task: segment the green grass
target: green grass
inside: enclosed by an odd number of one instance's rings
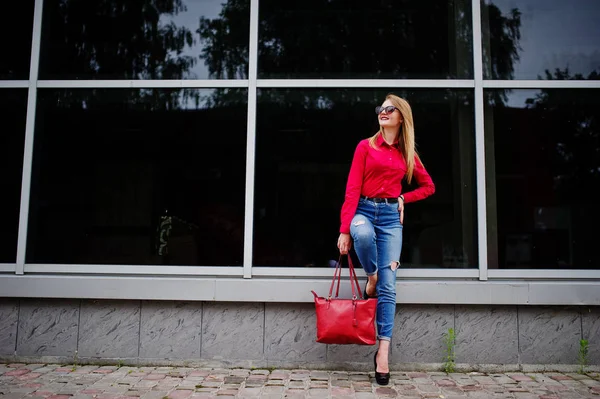
[[[444,334],[444,343],[446,347],[444,360],[443,369],[446,373],[451,373],[455,371],[455,346],[456,336],[455,332],[453,328],[449,328],[447,333]]]

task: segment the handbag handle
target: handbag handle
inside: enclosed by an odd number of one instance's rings
[[[351,285],[352,293],[352,298],[354,299],[358,298],[363,300],[363,295],[361,290],[353,263],[349,254],[347,256],[350,281]],[[336,267],[333,278],[331,283],[330,288],[328,299],[331,299],[336,279],[337,277],[337,286],[335,296],[337,299],[339,295],[339,290],[341,278],[342,265],[342,254],[337,262]]]
[[[360,288],[360,287],[356,273],[356,269],[355,269],[351,258],[349,254],[348,256],[349,270],[351,274],[350,281],[351,279],[351,285],[353,282],[356,286],[356,290],[358,294],[358,299],[363,299],[363,294]],[[354,279],[352,279],[352,274],[354,277]],[[355,295],[353,290],[353,296]]]

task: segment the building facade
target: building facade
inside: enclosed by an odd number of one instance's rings
[[[599,76],[600,70],[600,5],[597,1],[465,0],[339,1],[205,0],[30,0],[9,4],[5,14],[16,21],[1,28],[0,91],[4,222],[0,228],[0,360],[116,362],[299,367],[361,367],[369,365],[373,348],[316,344],[312,290],[325,294],[338,255],[336,245],[347,173],[357,143],[378,130],[374,109],[391,92],[406,98],[413,107],[417,148],[437,187],[434,197],[406,206],[392,358],[395,368],[436,367],[444,360],[444,336],[451,327],[456,331],[456,361],[466,367],[528,368],[575,367],[581,340],[589,340],[589,363],[600,365],[600,256],[596,248],[600,178]]]

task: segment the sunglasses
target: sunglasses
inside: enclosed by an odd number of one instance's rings
[[[380,106],[378,106],[374,108],[377,115],[378,115],[383,111],[385,111],[385,114],[390,114],[394,112],[397,108],[394,106],[388,106],[384,107]]]

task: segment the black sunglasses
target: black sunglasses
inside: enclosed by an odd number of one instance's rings
[[[384,107],[380,106],[378,106],[374,108],[377,115],[378,115],[383,111],[385,111],[386,114],[390,114],[394,112],[398,108],[394,106],[388,106]]]

